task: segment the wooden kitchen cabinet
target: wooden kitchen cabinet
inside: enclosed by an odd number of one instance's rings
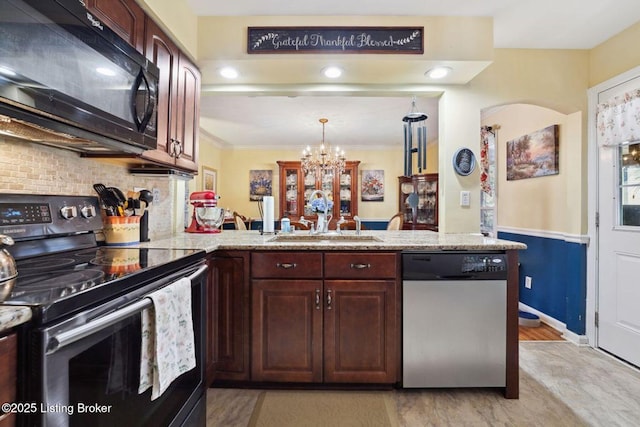
[[[286,215],[293,220],[297,220],[302,216],[313,221],[318,217],[307,208],[311,193],[317,189],[321,189],[335,203],[331,212],[333,216],[332,221],[334,224],[342,215],[347,219],[351,219],[358,214],[358,169],[359,161],[347,161],[345,171],[338,176],[326,176],[322,179],[316,177],[314,172],[305,174],[301,167],[301,161],[278,161],[280,182],[279,181],[280,195],[279,218]]]
[[[145,21],[145,11],[133,0],[85,0],[87,10],[120,36],[140,53],[144,53]]]
[[[199,125],[199,110],[201,78],[199,70],[188,58],[172,41],[152,19],[147,18],[146,22],[145,37],[146,42],[145,56],[153,62],[160,70],[160,75],[158,87],[158,106],[157,117],[150,122],[150,126],[155,126],[157,130],[157,150],[147,150],[140,156],[144,159],[193,172],[197,172],[198,133]]]
[[[397,379],[397,363],[396,350],[397,332],[395,294],[396,285],[394,280],[324,280],[324,291],[326,296],[324,316],[324,383],[395,383]]]
[[[414,175],[409,177],[403,176],[398,177],[399,183],[399,211],[404,214],[404,218],[403,229],[410,229],[438,231],[438,173],[432,174],[422,174]],[[417,206],[415,208],[410,205],[410,197],[416,197]]]
[[[397,253],[308,253],[271,252],[252,254],[252,381],[328,383],[368,383],[389,384],[397,382],[399,369],[398,296],[397,274],[398,270]],[[280,270],[286,271],[285,276],[279,274]],[[307,266],[321,266],[320,270]],[[276,266],[278,258],[281,266]],[[270,263],[273,267],[263,267]]]
[[[201,74],[198,68],[149,15],[136,5],[134,0],[89,0],[87,8],[127,41],[141,52],[158,67],[160,73],[157,90],[157,115],[153,116],[148,125],[151,129],[155,128],[157,136],[157,149],[144,151],[141,155],[91,153],[83,154],[87,157],[131,158],[134,156],[143,163],[180,169],[189,172],[198,172],[197,156],[198,156]]]
[[[16,332],[0,337],[0,403],[16,403],[17,359],[17,337]],[[0,427],[13,427],[16,423],[16,413],[5,413],[0,410]]]
[[[215,373],[209,371],[206,378],[218,381],[247,381],[250,376],[250,334],[249,311],[250,307],[249,284],[249,253],[242,251],[217,251],[208,258],[213,296],[209,301],[210,307],[207,318],[209,327],[207,336],[209,340],[207,344],[208,355],[207,366],[211,369],[215,369]]]
[[[400,263],[398,254],[393,252],[326,252],[324,256],[324,278],[325,292],[332,303],[325,306],[324,340],[325,382],[362,383],[394,383],[398,381],[400,359],[399,352],[400,299],[399,292]]]
[[[322,295],[322,280],[260,279],[252,281],[252,381],[288,382],[322,382],[323,353],[322,330],[323,326]]]

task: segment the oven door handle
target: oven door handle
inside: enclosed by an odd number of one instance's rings
[[[121,321],[134,314],[152,306],[152,300],[145,296],[140,300],[125,307],[68,331],[62,332],[51,337],[48,341],[45,354],[49,355],[69,345]],[[207,265],[203,265],[188,277],[193,282],[200,275],[208,269]]]

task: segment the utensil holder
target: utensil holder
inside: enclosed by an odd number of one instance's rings
[[[140,216],[108,216],[104,218],[104,225],[103,230],[105,238],[105,243],[108,245],[132,245],[140,243]]]

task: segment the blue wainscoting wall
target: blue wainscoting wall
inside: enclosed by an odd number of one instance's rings
[[[516,241],[526,244],[528,249],[519,252],[520,269],[519,276],[519,290],[521,302],[565,324],[567,329],[579,335],[585,335],[587,245],[556,238],[534,236],[509,232],[498,232],[498,238],[507,240]],[[532,277],[532,289],[527,289],[524,285],[526,276]]]

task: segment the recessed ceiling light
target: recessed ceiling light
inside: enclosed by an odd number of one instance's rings
[[[428,77],[434,79],[438,79],[443,78],[450,74],[452,70],[450,67],[447,67],[444,66],[440,67],[436,67],[428,70],[425,74]]]
[[[104,67],[99,67],[95,70],[99,73],[103,75],[111,77],[116,75],[115,71],[112,70],[112,69]]]
[[[232,79],[234,79],[238,77],[238,72],[235,68],[231,67],[225,67],[220,70],[220,75],[225,78]]]
[[[326,77],[331,78],[336,78],[340,77],[342,73],[342,69],[338,67],[334,66],[333,66],[328,67],[323,69],[323,73]]]

